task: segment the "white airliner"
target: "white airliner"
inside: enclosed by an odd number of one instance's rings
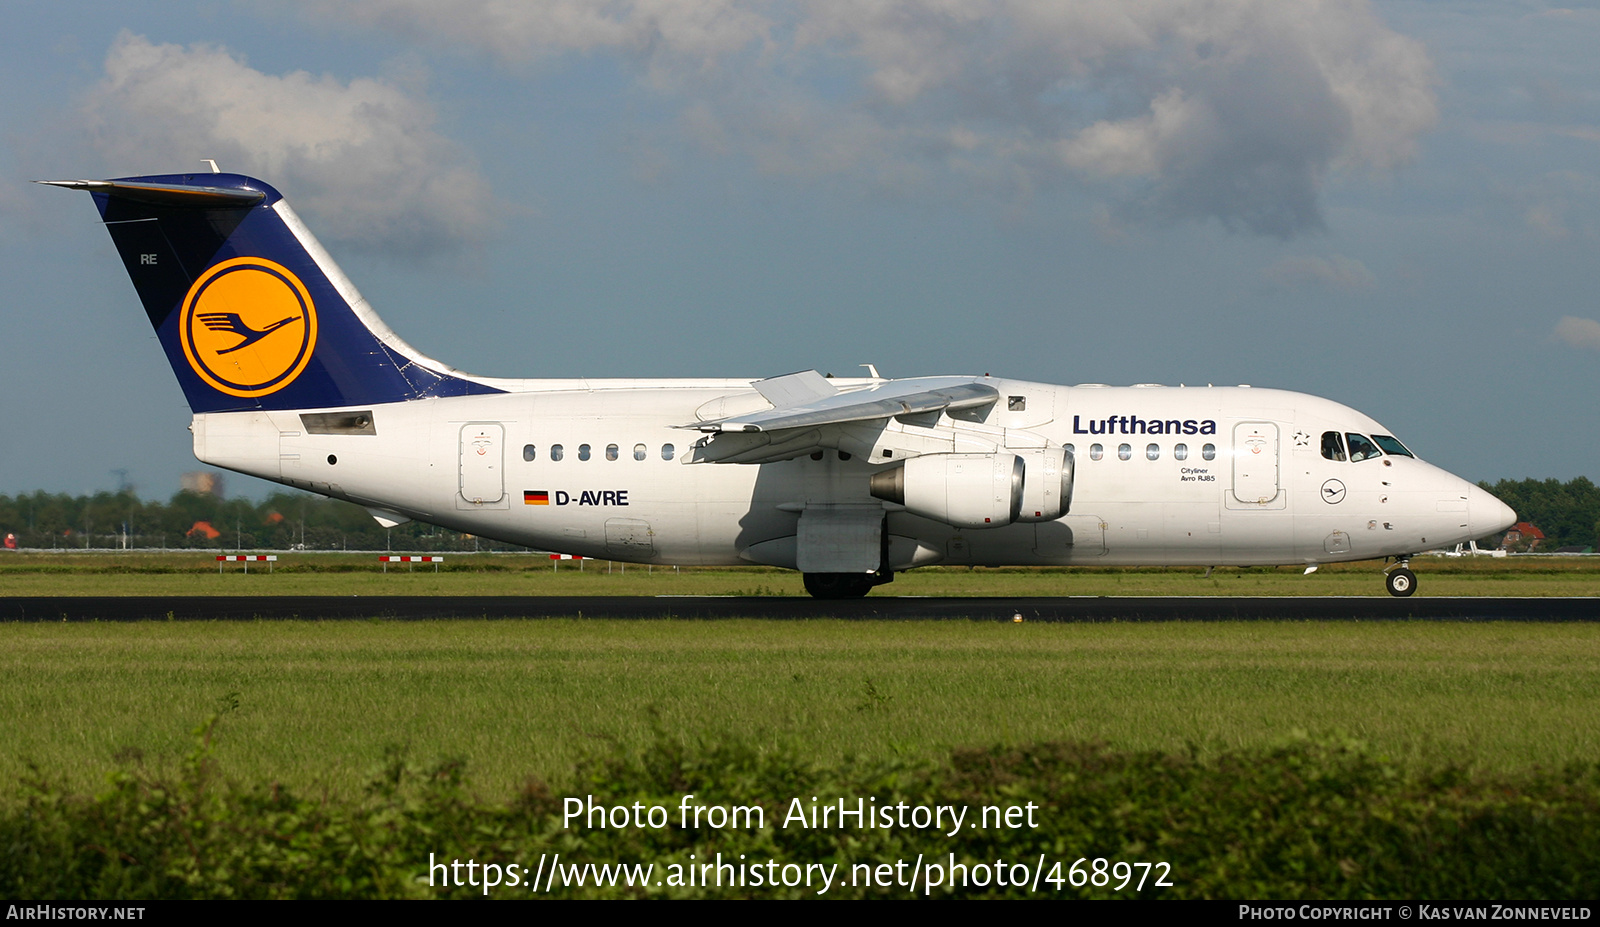
[[[1303,565],[1387,558],[1387,590],[1402,597],[1416,589],[1409,556],[1499,532],[1517,520],[1509,507],[1465,480],[1422,461],[1377,421],[1335,402],[1300,393],[1244,387],[1062,386],[982,376],[828,378],[812,370],[764,379],[501,379],[472,376],[421,355],[386,327],[273,186],[242,175],[200,173],[44,183],[91,192],[191,406],[194,454],[203,462],[359,504],[387,527],[413,519],[534,548],[636,563],[727,565],[751,562],[799,570],[816,597],[857,597],[901,571],[925,565]]]

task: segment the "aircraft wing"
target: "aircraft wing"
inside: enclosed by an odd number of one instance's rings
[[[978,378],[962,377],[940,377],[894,380],[862,389],[796,396],[797,402],[788,406],[775,402],[773,409],[688,426],[706,432],[767,432],[926,414],[984,406],[997,401],[998,391]],[[781,389],[789,378],[812,377],[827,382],[813,371],[755,382],[754,387],[772,402],[774,395],[789,396],[799,391]]]
[[[897,418],[910,421],[920,417],[936,419],[939,413],[986,406],[998,401],[998,389],[976,377],[941,377],[892,380],[859,389],[839,390],[813,370],[755,382],[752,386],[774,405],[771,409],[682,426],[709,433],[695,447],[692,462],[761,463],[801,456],[817,448],[830,446],[825,433],[832,427]]]

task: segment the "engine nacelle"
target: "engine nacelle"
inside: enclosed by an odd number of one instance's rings
[[[1026,466],[1021,458],[1009,451],[992,454],[932,454],[911,458],[901,465],[874,473],[869,490],[874,497],[902,505],[914,514],[961,528],[988,528],[1005,526],[1016,520],[1023,507]]]
[[[1025,471],[1021,511],[1016,520],[1023,523],[1053,521],[1069,512],[1073,490],[1075,472],[1073,456],[1063,446],[1017,451],[1018,456],[1024,461]]]

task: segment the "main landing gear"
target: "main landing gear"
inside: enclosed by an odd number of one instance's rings
[[[894,578],[894,572],[890,564],[888,520],[885,514],[879,536],[880,554],[879,568],[872,572],[809,572],[803,574],[804,587],[812,597],[820,599],[844,599],[863,598],[875,586],[892,582]]]
[[[821,599],[847,599],[864,597],[874,586],[893,581],[893,572],[885,570],[873,573],[803,573],[804,587],[811,596]]]
[[[1391,595],[1397,597],[1406,597],[1411,595],[1416,591],[1417,581],[1415,573],[1408,568],[1409,558],[1400,558],[1395,566],[1386,573],[1386,586]]]

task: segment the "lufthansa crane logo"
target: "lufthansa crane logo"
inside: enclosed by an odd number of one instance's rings
[[[191,367],[209,386],[233,396],[252,397],[274,393],[295,380],[306,367],[316,344],[317,320],[314,305],[303,283],[285,267],[263,258],[241,256],[212,266],[192,285],[184,299],[180,322],[183,351]]]

